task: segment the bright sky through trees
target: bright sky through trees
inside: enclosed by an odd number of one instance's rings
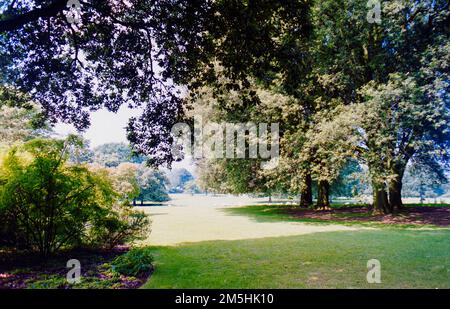
[[[130,109],[125,106],[122,106],[117,113],[110,112],[104,109],[91,113],[92,120],[92,124],[82,135],[90,141],[90,146],[95,147],[105,143],[118,142],[123,142],[128,143],[126,136],[126,130],[125,128],[130,117],[139,115],[142,111],[138,109]],[[70,133],[77,134],[76,129],[71,125],[66,124],[59,122],[54,129],[56,133],[64,136]]]

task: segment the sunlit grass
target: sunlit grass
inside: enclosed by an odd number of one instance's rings
[[[297,236],[229,241],[212,241],[188,244],[172,247],[160,247],[152,249],[156,263],[156,270],[144,287],[149,288],[450,288],[450,230],[399,230],[367,230],[347,232],[333,232],[319,233]],[[381,284],[368,284],[366,280],[368,259],[378,259],[381,263]]]

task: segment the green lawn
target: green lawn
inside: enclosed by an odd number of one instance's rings
[[[348,231],[319,233],[297,236],[229,241],[212,241],[182,245],[175,247],[160,247],[152,249],[155,256],[156,270],[144,287],[149,288],[450,288],[450,229],[422,230],[392,229]],[[367,284],[366,277],[368,259],[377,258],[381,263],[381,284]]]
[[[144,287],[149,288],[450,288],[450,228],[425,228],[404,224],[386,225],[375,222],[363,222],[347,223],[294,217],[286,211],[290,206],[259,205],[224,209],[227,214],[249,217],[259,222],[297,221],[310,224],[347,224],[378,228],[346,232],[327,232],[296,236],[228,241],[214,241],[186,244],[174,247],[163,247],[153,248],[156,264],[156,271]],[[378,259],[381,263],[381,284],[368,284],[366,280],[368,259]]]
[[[419,228],[435,228],[435,226],[430,224],[425,224],[419,225],[404,223],[387,224],[375,221],[351,221],[358,217],[370,219],[372,215],[368,212],[358,213],[336,213],[335,216],[343,219],[347,219],[346,221],[329,219],[311,218],[294,216],[290,211],[298,210],[298,206],[269,204],[267,205],[252,205],[241,207],[226,208],[222,210],[231,215],[239,215],[248,216],[259,222],[274,222],[278,221],[297,222],[301,222],[307,224],[336,224],[350,226],[358,226],[378,228],[388,229],[395,228],[395,229],[402,228]],[[359,204],[353,204],[349,205],[345,204],[333,204],[332,208],[336,209],[347,208],[359,208],[364,207],[367,205]],[[414,207],[418,206],[427,207],[450,207],[450,204],[409,204],[404,207]]]

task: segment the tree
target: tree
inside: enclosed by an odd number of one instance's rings
[[[325,119],[317,126],[314,140],[321,158],[322,176],[325,170],[330,171],[327,179],[335,179],[341,166],[349,158],[359,159],[361,163],[367,164],[372,183],[375,211],[382,212],[391,212],[396,208],[401,207],[401,198],[402,180],[407,164],[413,160],[432,167],[439,172],[440,167],[439,161],[445,159],[445,150],[448,145],[448,136],[449,110],[440,97],[434,100],[426,93],[424,88],[419,86],[413,78],[393,74],[388,83],[374,88],[370,82],[362,91],[368,94],[367,99],[360,103],[336,108],[332,114],[331,119]]]
[[[90,141],[79,135],[76,136],[80,140],[80,144],[73,147],[69,147],[68,151],[69,153],[69,161],[76,164],[93,163],[94,153],[94,152],[90,147]]]
[[[226,181],[226,174],[223,160],[203,160],[198,163],[199,176],[198,174],[198,182],[199,186],[206,195],[210,192],[216,193],[220,193],[231,192]]]
[[[219,96],[215,96],[213,89],[205,87],[200,95],[190,99],[190,110],[187,114],[188,116],[199,115],[207,122],[228,123],[243,123],[252,122],[256,124],[260,122],[268,123],[275,122],[281,117],[277,113],[281,104],[288,106],[288,100],[283,95],[265,90],[254,83],[249,86],[249,91],[254,91],[258,99],[258,105],[248,104],[242,91],[233,91],[225,92]],[[270,195],[280,189],[280,182],[272,181],[274,177],[272,173],[263,172],[261,165],[269,160],[248,157],[244,160],[239,158],[219,158],[215,159],[205,158],[199,162],[199,185],[206,193],[209,189],[218,192],[241,193],[264,193]],[[248,153],[250,135],[246,134],[245,151]],[[231,146],[227,143],[224,137],[224,145]]]
[[[403,191],[405,196],[410,197],[419,197],[423,191],[424,197],[428,197],[435,198],[442,195],[447,191],[446,185],[448,185],[448,180],[446,176],[443,172],[441,168],[431,168],[429,164],[423,165],[419,163],[413,163],[409,164],[405,171],[403,181]]]
[[[194,179],[192,179],[185,184],[184,189],[185,187],[184,191],[187,192],[191,193],[192,195],[201,193],[201,191],[196,182]]]
[[[34,120],[39,115],[38,111],[34,108],[27,109],[23,108],[11,107],[4,105],[0,107],[0,136],[1,144],[7,146],[19,141],[24,141],[40,135],[45,131],[40,132],[38,128],[34,124]]]
[[[364,157],[363,161],[368,164],[373,186],[375,210],[379,212],[390,212],[401,207],[401,179],[408,161],[416,157],[438,157],[442,161],[448,139],[444,137],[448,131],[444,126],[448,121],[448,69],[447,62],[448,48],[443,37],[448,36],[448,1],[388,1],[383,5],[385,17],[380,25],[367,23],[364,17],[367,12],[364,1],[322,1],[319,6],[313,8],[313,37],[318,41],[313,52],[313,69],[319,89],[315,102],[322,106],[321,120],[316,117],[316,123],[310,127],[313,133],[318,128],[340,141],[317,143],[312,150],[321,156],[313,158],[319,168],[326,166],[331,173],[321,173],[319,179],[327,178],[332,181],[338,173],[335,167],[346,161],[346,157]],[[343,106],[351,106],[345,110],[347,116],[335,112]]]
[[[120,163],[117,167],[113,167],[107,168],[107,172],[108,172],[113,181],[113,186],[115,190],[119,195],[124,202],[128,202],[135,199],[139,195],[140,189],[137,177],[138,169],[139,168],[135,163]]]
[[[186,184],[194,179],[193,175],[187,170],[184,168],[180,168],[176,169],[173,169],[168,172],[167,171],[167,175],[169,187],[168,189],[170,193],[180,193],[184,191],[185,189]]]
[[[331,195],[337,197],[359,197],[365,194],[370,188],[370,183],[368,183],[367,171],[358,161],[350,158],[341,170],[336,178],[331,184]]]
[[[170,200],[169,196],[168,196],[166,187],[167,179],[163,173],[159,171],[149,168],[142,164],[138,166],[137,173],[137,181],[139,188],[139,194],[137,198],[141,201],[141,206],[144,201],[151,201],[162,202]]]
[[[167,191],[166,185],[168,180],[164,173],[149,167],[142,163],[140,164],[128,162],[123,162],[116,166],[106,167],[102,166],[97,163],[90,164],[90,168],[94,170],[103,170],[108,174],[112,181],[112,184],[116,193],[118,193],[120,200],[128,206],[132,200],[134,207],[136,204],[136,200],[140,200],[142,205],[146,201],[154,201],[161,202],[170,200]]]
[[[6,88],[0,86],[0,143],[4,146],[8,146],[16,142],[24,141],[39,136],[44,137],[50,135],[50,130],[48,124],[42,116],[42,113],[37,105],[29,101],[23,94],[17,93],[15,97],[10,97]]]
[[[371,92],[371,98],[368,104],[376,104],[370,108],[366,108],[366,111],[376,112],[373,114],[366,113],[364,125],[368,138],[373,140],[371,147],[376,149],[368,161],[375,165],[379,175],[384,175],[380,181],[388,183],[388,195],[389,199],[388,212],[401,207],[402,203],[401,199],[402,179],[407,165],[410,160],[421,161],[435,167],[440,165],[431,163],[436,159],[441,160],[445,158],[445,148],[449,146],[448,124],[450,120],[450,115],[447,102],[440,95],[434,96],[418,84],[415,78],[392,75],[391,80],[384,86],[379,87],[375,92]],[[377,118],[378,122],[374,127],[372,115]]]
[[[145,160],[145,158],[134,153],[130,146],[124,143],[107,143],[96,147],[93,151],[93,162],[100,164],[107,167],[116,167],[123,163],[128,162],[140,164]]]
[[[241,89],[233,89],[217,94],[213,92],[213,102],[206,110],[209,119],[223,119],[234,122],[268,120],[282,123],[281,136],[282,159],[276,173],[270,173],[271,178],[291,192],[301,192],[301,204],[307,206],[312,204],[312,183],[316,181],[318,189],[317,207],[327,209],[333,182],[337,181],[349,160],[356,160],[367,165],[373,188],[375,211],[380,212],[390,212],[401,207],[401,179],[408,161],[421,160],[428,165],[444,161],[449,139],[448,135],[448,47],[445,39],[448,35],[448,1],[423,1],[419,2],[389,1],[383,6],[387,17],[380,25],[369,23],[366,19],[367,12],[366,1],[335,1],[321,1],[311,7],[310,35],[303,38],[302,44],[290,46],[294,52],[301,54],[301,69],[297,69],[303,80],[291,80],[267,70],[270,83],[256,77],[250,80],[249,89],[257,101],[245,99],[252,96]],[[232,162],[233,170],[239,170],[237,181],[230,183],[232,188],[245,188],[257,175],[248,162]],[[265,97],[264,91],[277,100],[274,105]],[[228,173],[228,161],[221,166]],[[221,82],[226,85],[227,79],[223,78]]]
[[[133,107],[143,106],[144,111],[141,117],[130,120],[128,137],[137,151],[150,156],[151,161],[157,164],[174,160],[166,145],[170,140],[170,129],[183,115],[181,92],[177,86],[187,85],[190,89],[195,89],[207,83],[214,85],[218,76],[213,64],[219,62],[225,69],[221,74],[233,78],[228,87],[245,87],[248,76],[253,75],[267,78],[266,71],[285,73],[286,78],[293,78],[301,62],[291,63],[289,59],[298,55],[291,54],[291,47],[300,44],[303,34],[308,33],[308,15],[309,1],[291,0],[279,2],[270,0],[242,1],[148,1],[144,0],[122,1],[81,1],[81,23],[69,23],[65,15],[68,11],[66,1],[58,0],[39,1],[10,1],[5,2],[0,10],[0,50],[2,70],[1,81],[31,95],[42,107],[47,118],[53,123],[58,119],[73,123],[79,130],[89,126],[89,112],[103,107],[116,112],[123,103]]]

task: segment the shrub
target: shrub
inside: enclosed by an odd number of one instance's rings
[[[150,232],[150,219],[145,213],[133,210],[127,205],[123,205],[119,209],[110,212],[110,214],[106,216],[102,216],[97,219],[89,232],[91,244],[96,247],[104,247],[109,249],[122,244],[134,242],[136,240],[141,240],[146,238]]]
[[[152,261],[153,263],[153,257],[151,253],[149,248],[135,248],[124,254],[119,256],[115,258],[112,262],[112,268],[114,272],[124,275],[129,276],[133,276],[135,277],[148,272],[153,269]]]
[[[103,231],[101,239],[109,242],[108,246],[138,237],[140,232],[145,230],[149,223],[144,214],[137,214],[124,209],[119,202],[119,196],[115,191],[107,174],[91,172],[86,166],[68,163],[69,150],[74,147],[81,147],[78,139],[71,137],[66,140],[34,139],[21,146],[13,146],[0,162],[0,215],[2,219],[1,240],[5,244],[13,243],[15,247],[35,250],[46,256],[60,249],[91,244],[92,231]]]

